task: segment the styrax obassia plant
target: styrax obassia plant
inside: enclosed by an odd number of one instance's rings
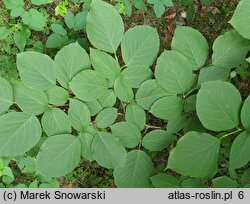
[[[80,161],[81,157],[90,161],[95,161],[105,168],[114,169],[114,179],[117,187],[190,187],[203,186],[212,179],[214,186],[234,187],[248,185],[243,181],[250,171],[247,167],[250,160],[250,98],[248,97],[243,104],[239,91],[227,80],[230,70],[243,62],[250,47],[250,42],[242,36],[249,38],[250,28],[249,22],[242,31],[238,19],[243,15],[239,10],[244,6],[250,6],[247,0],[241,2],[231,23],[240,31],[230,31],[218,37],[214,43],[211,64],[207,63],[209,47],[205,38],[200,32],[189,27],[177,27],[171,46],[173,50],[166,50],[157,58],[160,43],[157,30],[148,26],[136,26],[124,32],[123,22],[117,10],[111,5],[100,0],[93,0],[87,19],[87,36],[94,48],[90,48],[90,55],[77,43],[66,46],[58,52],[53,61],[49,56],[31,51],[22,53],[17,56],[17,65],[22,82],[12,85],[4,79],[0,79],[0,139],[0,156],[14,158],[20,155],[26,156],[31,148],[36,147],[41,137],[46,138],[36,157],[36,174],[48,177],[61,177],[72,171]],[[166,172],[155,167],[150,156],[152,151],[170,153],[166,160]],[[167,125],[155,130],[153,123],[157,118]],[[117,51],[120,45],[122,60],[118,60]],[[246,171],[240,179],[241,173],[245,168]],[[151,66],[156,60],[156,66]]]

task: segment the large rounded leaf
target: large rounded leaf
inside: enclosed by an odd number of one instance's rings
[[[137,65],[135,66],[129,67],[124,69],[121,74],[122,81],[128,86],[132,88],[139,88],[140,84],[145,81],[152,78],[153,74],[150,68],[149,68],[145,66]]]
[[[208,66],[210,67],[205,67],[200,70],[198,81],[198,85],[200,85],[202,83],[209,81],[215,81],[217,80],[226,81],[229,76],[230,70],[231,69],[224,69],[220,67],[214,66]]]
[[[146,122],[146,115],[144,110],[137,104],[133,102],[134,103],[129,104],[126,108],[125,117],[126,121],[133,123],[137,126],[139,130],[140,130],[144,129]]]
[[[183,102],[179,97],[175,96],[168,96],[164,97],[155,101],[150,110],[150,114],[151,113],[158,118],[167,120],[174,119],[181,115],[183,107]]]
[[[104,95],[106,90],[107,90],[107,81],[99,76],[96,72],[97,71],[89,70],[85,70],[76,75],[70,83],[70,86],[75,95],[79,98],[84,101],[92,101],[99,98],[103,95]]]
[[[175,171],[180,174],[197,178],[205,178],[210,177],[214,174],[217,167],[217,163],[219,154],[219,149],[220,143],[217,138],[205,133],[189,132],[180,139],[179,140],[176,146],[170,153],[167,167]]]
[[[115,90],[109,89],[108,89],[104,95],[98,99],[99,102],[102,108],[108,108],[113,107],[116,103],[116,99],[117,99],[115,94],[114,91]]]
[[[167,148],[175,139],[175,137],[167,132],[168,131],[162,130],[155,130],[151,131],[144,136],[142,142],[143,147],[151,151],[162,151],[162,150]]]
[[[14,95],[15,103],[21,108],[23,112],[34,115],[39,115],[43,113],[48,107],[48,99],[44,92],[28,88],[28,87],[21,83],[18,83],[14,85]]]
[[[119,77],[115,80],[114,87],[114,91],[116,95],[120,100],[124,102],[128,102],[132,100],[134,98],[134,94],[132,88],[129,87],[123,82],[121,77]]]
[[[90,10],[87,17],[87,24],[86,29],[88,37],[88,38],[93,45],[97,48],[111,53],[115,53],[122,39],[124,31],[124,27],[122,19],[117,10],[111,5],[103,1],[99,0],[93,0],[90,7]]]
[[[118,138],[125,147],[130,148],[136,147],[139,144],[140,140],[141,134],[139,130],[135,124],[128,122],[118,122],[120,123],[116,123],[110,127],[114,136]]]
[[[201,88],[197,95],[197,99],[196,106],[198,116],[201,122],[205,128],[216,131],[223,131],[232,129],[236,127],[239,123],[239,113],[241,105],[241,96],[238,90],[231,84],[227,82],[217,81],[211,81],[202,84]]]
[[[72,135],[68,134],[65,134],[61,135],[57,135],[49,138],[45,141],[41,147],[41,151],[38,153],[37,157],[37,161],[36,165],[37,173],[38,174],[49,177],[59,177],[64,176],[70,172],[77,166],[80,161],[81,151],[81,144],[78,138],[77,138]]]
[[[46,20],[42,13],[35,9],[32,8],[28,11],[24,12],[24,14],[22,16],[22,22],[27,25],[32,29],[36,31],[42,31],[46,25]]]
[[[8,81],[1,77],[0,78],[0,105],[1,103],[0,108],[0,114],[6,111],[13,103],[13,90],[11,86]]]
[[[176,51],[164,51],[158,59],[157,62],[155,74],[156,80],[160,86],[162,86],[169,93],[178,94],[182,94],[184,93],[191,88],[194,83],[194,76],[192,72],[192,66],[184,55]]]
[[[88,132],[85,132],[80,135],[79,134],[79,139],[81,143],[81,153],[83,157],[91,162],[95,159],[94,158],[91,150],[91,146],[94,136],[94,135]]]
[[[150,158],[144,151],[138,150],[133,150],[127,154],[126,162],[124,166],[123,167],[119,167],[114,170],[114,175],[115,183],[118,188],[148,188],[150,184],[150,179],[148,178],[152,175],[153,171],[153,164]]]
[[[248,96],[243,105],[241,112],[241,122],[245,129],[248,129],[246,130],[250,131],[250,119],[249,121],[250,115],[250,96]]]
[[[238,4],[236,9],[232,18],[229,22],[242,36],[248,39],[250,39],[250,23],[249,19],[250,1],[248,0],[241,0]]]
[[[159,46],[160,42],[158,34],[156,29],[148,26],[137,26],[129,29],[125,34],[121,44],[121,47],[123,59],[127,67],[134,65],[140,65],[151,66],[155,60],[156,57],[159,51]]]
[[[124,165],[126,158],[126,151],[125,149],[119,140],[111,134],[106,132],[98,132],[95,136],[92,143],[92,151],[94,159],[102,166],[106,168],[113,168]]]
[[[68,45],[63,48],[59,51],[55,57],[56,71],[56,75],[57,79],[62,86],[66,88],[69,88],[69,83],[77,73],[86,69],[90,68],[90,62],[89,57],[86,51],[77,43],[73,43],[73,44]]]
[[[90,55],[91,63],[93,67],[97,72],[98,74],[104,78],[116,78],[120,73],[120,66],[117,60],[116,61],[113,57],[106,53],[102,51],[95,49],[90,49]]]
[[[20,112],[12,112],[0,117],[0,155],[6,157],[12,157],[17,156],[23,154],[29,150],[34,146],[36,145],[39,140],[42,133],[41,127],[38,119],[34,116],[28,115],[24,113]]]
[[[39,53],[31,51],[27,51],[17,55],[17,67],[19,71],[20,76],[24,84],[34,89],[41,90],[45,90],[51,87],[56,84],[56,78],[55,74],[56,68],[54,62],[49,56]]]
[[[171,46],[172,50],[178,51],[180,52],[188,58],[194,69],[201,68],[205,63],[207,59],[209,51],[209,47],[207,42],[204,36],[198,31],[190,27],[182,26],[178,26],[175,31]]]
[[[163,88],[159,86],[155,79],[150,79],[152,80],[148,80],[142,83],[137,91],[136,96],[136,101],[138,105],[139,105],[146,110],[149,110],[153,103],[158,99],[167,95],[167,93]]]
[[[96,126],[100,128],[106,128],[114,123],[117,117],[117,111],[118,111],[117,109],[112,107],[113,108],[106,108],[101,111],[97,116],[95,120]]]
[[[227,32],[223,35],[219,36],[214,42],[213,47],[212,64],[219,67],[224,68],[233,68],[239,65],[244,61],[245,61],[246,55],[250,49],[250,41],[244,38],[236,31],[230,31],[232,32]]]
[[[79,131],[83,131],[85,129],[90,125],[91,120],[90,116],[90,112],[87,106],[82,102],[76,99],[71,99],[69,105],[68,113],[70,121],[71,121],[72,127]]]
[[[60,109],[58,108],[49,108],[44,114],[42,118],[42,124],[44,132],[49,136],[56,135],[60,134],[71,133],[71,124],[68,115]]]
[[[55,86],[51,88],[47,90],[46,90],[45,94],[46,93],[48,100],[49,103],[51,104],[61,106],[59,105],[64,105],[67,101],[69,97],[69,95],[68,91],[63,88],[58,86]]]
[[[250,160],[250,153],[249,155],[250,147],[250,133],[246,131],[244,131],[244,132],[237,136],[232,145],[230,153],[230,167],[234,169],[242,167],[247,164]]]

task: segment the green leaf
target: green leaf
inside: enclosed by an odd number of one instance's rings
[[[37,6],[50,3],[54,0],[31,0],[31,3],[35,5],[39,5]]]
[[[119,188],[148,188],[150,184],[150,179],[148,178],[152,175],[153,171],[153,164],[150,158],[144,151],[138,150],[133,150],[128,153],[127,156],[125,165],[122,167],[115,168],[114,173],[114,177],[116,186]]]
[[[217,81],[211,81],[209,82],[203,83],[197,95],[197,100],[196,107],[198,116],[200,120],[204,127],[210,130],[219,131],[223,131],[232,129],[236,127],[239,123],[239,113],[241,105],[241,96],[238,90],[231,84],[227,82]]]
[[[211,66],[204,68],[201,69],[199,75],[198,82],[199,86],[200,84],[208,81],[215,81],[217,80],[226,81],[229,76],[230,70],[231,69],[225,69],[215,66],[211,65],[213,66]]]
[[[13,91],[12,87],[8,81],[1,77],[0,78],[0,105],[1,103],[0,110],[0,114],[8,110],[9,108],[13,103]]]
[[[75,17],[75,21],[74,30],[77,31],[84,30],[86,33],[86,25],[87,25],[86,21],[88,12],[86,11],[81,12],[77,13]]]
[[[157,62],[155,74],[156,81],[157,81],[159,85],[163,87],[168,93],[177,94],[182,94],[189,90],[192,86],[194,83],[194,75],[192,72],[192,65],[191,65],[186,57],[180,53],[176,51],[164,51],[158,59]]]
[[[170,7],[174,6],[173,1],[171,0],[162,0],[162,3],[166,6]]]
[[[181,180],[180,187],[183,188],[202,188],[206,187],[206,185],[205,187],[201,180],[190,178],[185,178],[182,182]]]
[[[52,30],[55,34],[59,34],[59,35],[63,36],[67,35],[67,31],[63,28],[63,26],[57,23],[53,23],[51,26]]]
[[[14,98],[15,102],[22,110],[22,111],[32,115],[39,115],[43,113],[48,107],[48,99],[44,92],[31,89],[27,87],[21,83],[18,83],[14,85]]]
[[[247,164],[250,160],[250,154],[249,156],[250,146],[250,133],[246,131],[245,131],[236,137],[236,138],[233,142],[230,153],[230,167],[234,169],[242,167]]]
[[[60,48],[64,46],[68,41],[68,39],[69,41],[68,36],[62,36],[58,34],[54,33],[52,33],[48,38],[46,43],[46,47],[49,48]]]
[[[180,174],[197,178],[206,178],[211,177],[217,167],[217,163],[219,154],[219,149],[220,143],[218,139],[206,133],[190,132],[179,139],[175,148],[171,151],[169,156],[167,168],[169,168],[175,171]]]
[[[250,8],[250,2],[247,0],[241,0],[238,4],[236,9],[231,20],[229,22],[240,34],[241,35],[245,38],[250,39],[250,23],[248,17],[249,19],[249,12],[248,12]]]
[[[218,177],[212,180],[213,184],[213,187],[216,188],[237,188],[238,186],[238,185],[237,181],[234,180],[226,176],[220,176],[222,177]]]
[[[250,113],[250,96],[248,96],[243,105],[241,112],[241,122],[245,129],[249,131],[250,131],[250,123],[249,119]]]
[[[146,122],[146,115],[144,110],[140,106],[133,102],[134,103],[129,104],[126,108],[125,117],[126,121],[129,122],[133,123],[137,126],[140,131],[144,129]]]
[[[184,128],[187,122],[187,118],[183,115],[180,115],[180,116],[174,119],[169,120],[167,124],[167,132],[170,134],[176,133],[180,131],[180,130]]]
[[[160,43],[158,34],[156,29],[148,26],[137,26],[129,29],[125,34],[121,44],[122,57],[127,67],[130,67],[134,65],[143,65],[148,67],[152,65],[156,58],[159,51],[159,45]]]
[[[25,4],[23,0],[5,0],[3,1],[6,8],[10,10],[15,9],[15,8],[24,6]]]
[[[40,174],[44,176],[53,177],[59,177],[64,176],[72,171],[77,166],[80,161],[81,151],[81,144],[78,138],[74,137],[73,135],[67,134],[61,134],[63,135],[59,135],[53,136],[47,139],[43,144],[41,148],[41,150],[37,156],[37,174]]]
[[[21,17],[25,11],[23,7],[18,7],[16,8],[11,10],[11,14],[10,12],[11,17],[16,18],[20,16]]]
[[[95,136],[92,143],[92,151],[94,159],[102,166],[106,168],[112,169],[119,166],[123,166],[125,162],[127,153],[125,149],[119,140],[111,134],[106,132],[98,132]]]
[[[110,127],[113,135],[119,139],[123,145],[124,146],[128,148],[132,148],[136,147],[139,143],[140,141],[141,135],[140,131],[135,124],[128,122],[118,122],[120,123],[116,123]]]
[[[240,182],[245,183],[250,183],[250,168],[247,168],[249,169],[245,170],[240,178]]]
[[[155,79],[150,79],[152,80],[148,80],[142,83],[137,91],[136,96],[136,101],[138,105],[139,105],[146,110],[149,110],[153,103],[160,98],[161,98],[167,95],[167,93],[163,88],[159,86]]]
[[[10,34],[11,33],[11,29],[7,27],[0,27],[0,40],[3,40],[7,38]]]
[[[103,1],[99,0],[93,0],[91,4],[90,10],[87,17],[87,24],[86,29],[88,38],[91,43],[97,48],[101,50],[106,51],[111,53],[115,53],[123,37],[124,29],[124,27],[122,19],[117,10],[111,5]]]
[[[115,108],[106,108],[102,110],[97,116],[95,120],[96,125],[98,126],[96,127],[102,128],[106,128],[115,122],[117,115],[117,111],[119,111]]]
[[[56,84],[56,75],[55,77],[56,68],[53,60],[48,56],[44,54],[39,53],[32,51],[26,51],[28,52],[24,52],[17,55],[17,66],[22,82],[29,87],[34,88],[32,89],[40,90],[42,91],[52,87],[52,86]]]
[[[150,178],[150,179],[152,183],[155,188],[178,188],[179,186],[179,182],[177,178],[173,176],[167,174],[161,173],[163,174],[158,174],[151,177]]]
[[[15,32],[14,37],[14,41],[16,45],[20,51],[23,51],[26,45],[26,43],[29,38],[30,34],[31,34],[29,29],[23,29],[23,30]]]
[[[233,68],[239,65],[244,61],[245,61],[246,55],[248,52],[250,48],[250,41],[246,39],[245,40],[242,36],[241,37],[237,31],[230,31],[232,32],[227,32],[223,35],[219,36],[214,42],[213,47],[212,64],[219,67],[224,68]]]
[[[162,151],[162,150],[167,148],[175,139],[176,138],[172,135],[168,133],[164,130],[155,130],[148,132],[143,138],[142,143],[143,147],[151,151]]]
[[[76,99],[70,99],[69,107],[68,112],[69,118],[71,122],[73,128],[81,132],[82,131],[86,129],[90,124],[91,123],[90,112],[87,106],[82,102]]]
[[[92,154],[91,147],[92,142],[94,137],[91,133],[85,132],[80,135],[79,134],[79,139],[81,143],[81,153],[83,157],[91,162],[95,159],[94,158]]]
[[[49,108],[44,114],[41,121],[43,128],[44,132],[48,135],[46,136],[51,136],[61,134],[71,133],[71,124],[68,115],[60,109],[58,108]]]
[[[149,68],[145,66],[140,65],[136,65],[136,66],[129,67],[124,69],[121,74],[121,78],[123,82],[123,83],[132,88],[139,88],[140,85],[145,81],[152,78],[153,74],[150,68]]]
[[[69,88],[69,82],[80,72],[86,69],[90,68],[91,64],[90,63],[89,57],[86,51],[76,42],[66,46],[58,52],[56,56],[55,57],[56,71],[57,69],[56,75],[57,79],[62,86],[66,88]]]
[[[13,182],[14,180],[14,176],[12,171],[10,167],[7,166],[6,165],[2,171],[3,177],[2,176],[2,181],[7,184],[9,184]]]
[[[120,73],[120,66],[117,60],[116,61],[113,57],[106,53],[102,51],[95,49],[90,48],[90,55],[91,63],[93,67],[100,76],[104,78],[116,78]]]
[[[74,93],[77,97],[84,101],[90,101],[95,100],[99,98],[103,95],[104,95],[106,90],[107,90],[107,81],[99,76],[96,71],[90,70],[86,70],[77,74],[69,84],[70,84],[70,87]]]
[[[71,12],[67,12],[64,17],[65,21],[66,24],[69,29],[72,29],[74,27],[75,23],[75,17],[73,13]]]
[[[39,186],[39,188],[59,188],[59,182],[55,179],[54,178],[51,182],[47,183],[41,183]]]
[[[94,101],[90,101],[85,103],[87,106],[90,112],[90,115],[93,116],[94,116],[102,110],[103,108],[99,102],[98,100],[92,100]]]
[[[22,22],[28,26],[32,29],[36,31],[42,31],[46,25],[46,22],[45,17],[37,10],[32,8],[28,11],[24,12],[24,14],[22,16]]]
[[[4,157],[12,157],[17,156],[23,154],[28,151],[34,146],[36,145],[40,138],[42,133],[41,127],[38,119],[34,116],[28,115],[24,113],[20,112],[12,112],[0,117],[0,144],[1,142],[0,151],[0,155]]]
[[[209,51],[209,47],[207,42],[204,36],[198,31],[190,27],[184,26],[178,26],[175,30],[174,36],[171,45],[172,50],[178,51],[188,58],[189,61],[192,65],[193,69],[197,69],[202,67],[205,63],[207,59]]]
[[[154,9],[154,13],[155,13],[157,18],[160,18],[163,14],[165,11],[165,7],[160,0],[156,1],[155,2],[153,8]]]
[[[110,108],[114,106],[116,102],[116,96],[113,90],[112,89],[108,89],[104,95],[98,99],[99,102],[102,108]]]
[[[121,14],[126,15],[130,17],[131,17],[132,11],[132,2],[131,4],[130,0],[117,0],[116,2],[118,3],[113,6],[118,10],[118,12]]]
[[[198,117],[196,116],[194,117],[190,117],[187,121],[184,128],[183,127],[183,132],[186,133],[191,132],[189,131],[205,132],[205,129],[201,123]]]
[[[134,98],[134,94],[132,88],[129,87],[125,84],[123,82],[121,78],[122,77],[118,77],[115,81],[114,86],[114,91],[116,95],[120,100],[124,102],[128,102],[132,100]]]
[[[196,106],[197,94],[196,94],[189,96],[184,102],[184,112],[192,112],[196,111]]]
[[[164,97],[155,101],[151,108],[149,112],[153,114],[155,116],[161,119],[167,120],[174,119],[180,116],[182,112],[183,108],[183,102],[179,97],[175,96],[168,96]]]
[[[45,92],[47,96],[49,104],[58,105],[56,106],[64,105],[67,101],[69,98],[69,96],[68,91],[63,88],[58,86],[55,86],[51,88],[46,90],[46,92]]]
[[[140,9],[146,11],[147,9],[147,8],[143,0],[132,0],[133,4],[134,4],[135,8]]]

